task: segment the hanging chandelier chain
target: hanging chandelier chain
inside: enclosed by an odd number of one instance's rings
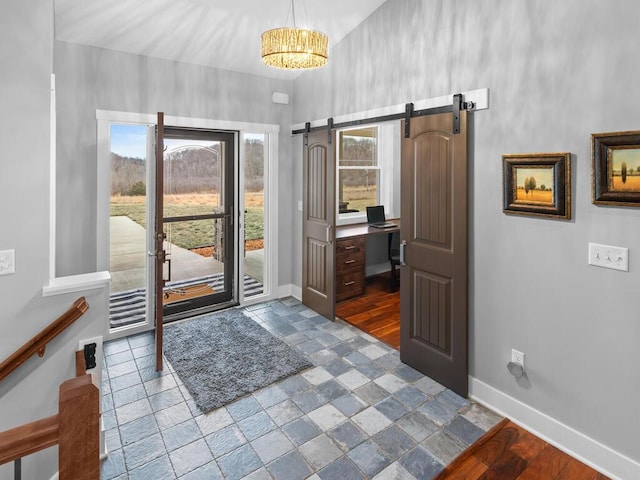
[[[291,6],[293,21],[293,27],[296,28],[297,28],[296,23],[295,9],[294,0],[291,0]]]

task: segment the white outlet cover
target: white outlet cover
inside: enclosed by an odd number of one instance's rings
[[[524,353],[514,349],[512,349],[512,353],[511,360],[512,362],[522,366],[524,369],[524,367],[525,354]]]
[[[6,250],[0,251],[0,275],[6,275],[15,273],[15,250],[11,249],[12,250]]]

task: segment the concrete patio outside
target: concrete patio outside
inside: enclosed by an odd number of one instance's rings
[[[146,229],[126,216],[111,216],[110,221],[110,230],[111,250],[110,254],[111,292],[114,293],[139,288],[144,288],[146,283],[146,270],[145,266],[147,261],[146,234]],[[224,265],[220,262],[211,257],[205,257],[173,244],[170,247],[170,256],[172,264],[171,281],[187,280],[224,272]],[[244,265],[245,273],[263,284],[264,249],[245,252]]]

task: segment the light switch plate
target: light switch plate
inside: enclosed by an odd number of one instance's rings
[[[4,275],[11,274],[15,273],[15,252],[12,248],[11,250],[6,250],[0,251],[0,275]]]
[[[589,243],[589,264],[606,268],[624,271],[629,271],[629,257],[628,248],[593,243]]]

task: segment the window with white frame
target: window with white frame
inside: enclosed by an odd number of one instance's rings
[[[337,131],[336,167],[337,171],[336,186],[336,198],[337,224],[344,224],[362,222],[366,221],[366,206],[383,205],[388,218],[399,217],[399,126],[396,122],[341,130]]]

